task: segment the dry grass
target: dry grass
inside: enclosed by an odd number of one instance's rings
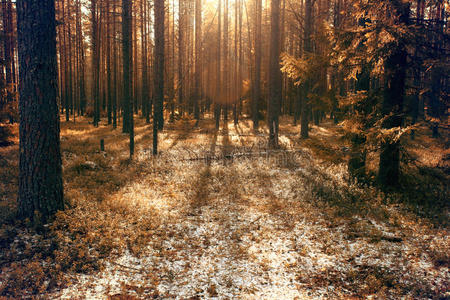
[[[38,233],[13,224],[13,213],[17,184],[17,146],[1,149],[0,169],[2,180],[0,211],[12,221],[2,227],[0,295],[16,297],[35,295],[50,297],[99,297],[95,289],[102,285],[101,293],[115,299],[192,297],[287,298],[301,297],[344,298],[374,295],[383,298],[397,298],[402,296],[417,298],[447,295],[446,287],[450,247],[446,238],[448,231],[444,222],[438,228],[429,213],[426,218],[398,201],[405,193],[382,194],[374,187],[362,187],[348,179],[342,147],[346,146],[341,130],[328,123],[312,129],[310,140],[298,140],[298,127],[291,126],[288,119],[283,120],[280,139],[282,152],[267,152],[265,127],[255,135],[248,120],[215,132],[213,120],[202,120],[199,127],[194,128],[195,120],[184,119],[168,125],[160,135],[161,154],[155,159],[151,154],[151,128],[138,118],[136,126],[136,154],[132,162],[128,158],[128,136],[105,125],[95,129],[83,117],[75,123],[62,123],[62,148],[65,191],[68,209],[58,214],[55,221]],[[94,280],[95,276],[115,281],[114,287]],[[430,152],[444,146],[428,139]],[[105,152],[100,152],[100,139],[105,139]],[[425,150],[417,155],[426,160],[429,151]],[[448,222],[448,216],[441,212],[439,218]],[[423,276],[424,269],[431,274]],[[423,138],[418,134],[417,143]]]

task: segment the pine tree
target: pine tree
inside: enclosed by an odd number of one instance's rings
[[[280,68],[280,0],[272,0],[271,5],[271,32],[270,45],[269,68],[269,94],[268,115],[269,137],[269,146],[274,148],[278,147],[279,112],[280,108],[281,98],[282,76]]]
[[[201,0],[196,0],[195,3],[195,75],[194,106],[194,117],[198,123],[200,118],[199,103],[201,99],[201,56],[202,50],[201,52],[202,44],[202,24],[201,26],[202,18],[202,5]]]
[[[154,12],[155,14],[154,28],[155,32],[155,48],[154,55],[155,53],[154,66],[154,89],[155,95],[153,113],[153,153],[155,156],[158,152],[158,131],[162,129],[164,120],[162,115],[163,111],[164,91],[164,51],[165,45],[164,40],[165,24],[164,26],[165,19],[164,4],[164,0],[155,0]]]
[[[19,175],[19,217],[31,219],[36,222],[46,222],[56,211],[64,208],[62,174],[59,132],[59,116],[57,98],[56,22],[55,17],[55,0],[17,0],[18,47],[20,70],[20,98],[19,102],[20,118],[20,152]]]
[[[131,24],[132,20],[132,5],[131,0],[122,0],[122,40],[123,62],[123,101],[128,109],[124,111],[124,115],[127,114],[128,116],[128,131],[130,138],[129,147],[130,159],[134,153],[134,137],[133,102],[134,104],[133,98],[131,94],[131,90],[133,85],[132,76],[133,73],[132,68],[132,28]]]
[[[91,51],[92,66],[93,76],[93,107],[94,115],[93,120],[94,126],[97,127],[100,120],[100,84],[100,49],[99,32],[97,6],[97,0],[91,0],[91,11],[92,31],[91,42],[92,46]]]
[[[382,106],[382,111],[384,118],[381,127],[387,130],[394,128],[402,127],[403,106],[405,91],[405,85],[407,62],[407,51],[405,41],[399,40],[392,48],[384,63],[385,84],[384,85],[384,96]],[[378,179],[383,186],[394,186],[399,183],[400,161],[399,140],[387,140],[381,142],[381,147],[379,169]],[[409,25],[410,15],[410,8],[409,3],[399,0],[391,0],[393,24],[400,26],[405,26]]]
[[[255,57],[255,76],[253,86],[252,109],[252,113],[253,129],[257,130],[259,126],[259,104],[261,100],[261,74],[262,44],[261,30],[262,8],[262,0],[256,0],[255,3]]]

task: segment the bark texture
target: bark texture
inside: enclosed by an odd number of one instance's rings
[[[153,153],[155,156],[158,152],[158,130],[162,130],[164,121],[163,114],[164,88],[164,33],[165,29],[164,24],[165,20],[164,5],[164,0],[155,0],[154,8],[155,16],[154,28],[155,30],[155,50],[154,73],[154,85],[155,97],[153,113]]]
[[[271,7],[271,38],[269,64],[269,100],[268,115],[269,137],[269,146],[274,148],[278,147],[278,139],[279,117],[281,99],[282,79],[282,74],[280,68],[280,0],[272,0]]]
[[[60,130],[57,100],[57,77],[55,4],[54,0],[17,0],[18,26],[18,47],[20,70],[20,99],[19,103],[20,119],[20,136],[19,191],[19,217],[44,222],[57,211],[64,208],[62,174],[60,147]]]

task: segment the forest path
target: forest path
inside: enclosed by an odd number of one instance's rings
[[[227,129],[214,132],[211,122],[194,129],[192,122],[184,121],[181,129],[171,124],[161,133],[161,154],[157,159],[150,158],[148,148],[149,142],[148,127],[137,127],[136,134],[139,141],[133,166],[142,175],[124,182],[119,190],[106,196],[104,202],[113,208],[126,207],[130,213],[151,215],[153,224],[144,229],[127,223],[127,219],[122,220],[121,235],[128,242],[124,250],[105,260],[105,268],[96,274],[74,276],[75,283],[53,296],[62,298],[123,299],[127,297],[169,299],[280,299],[335,298],[377,294],[385,297],[431,295],[442,292],[449,281],[448,267],[435,267],[433,253],[424,251],[426,243],[449,247],[443,230],[431,233],[428,226],[413,224],[399,209],[382,204],[371,191],[364,191],[346,181],[345,165],[325,163],[313,156],[308,147],[303,148],[295,135],[295,127],[286,125],[280,139],[282,151],[274,153],[267,152],[265,130],[253,134],[249,121],[242,121],[238,127],[230,124]],[[135,245],[127,236],[140,230],[149,237],[140,245]],[[331,134],[326,128],[315,132],[312,141],[321,141],[324,133]],[[111,149],[112,155],[125,155],[126,142],[124,138],[122,151]],[[256,153],[253,155],[234,157],[235,153]],[[330,155],[333,150],[324,149],[322,155]]]

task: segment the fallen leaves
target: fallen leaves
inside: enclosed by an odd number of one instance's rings
[[[162,154],[155,160],[146,152],[151,140],[145,136],[145,127],[137,127],[137,136],[142,138],[134,161],[119,160],[126,148],[124,136],[114,135],[107,139],[110,160],[93,152],[86,157],[81,153],[91,147],[89,138],[73,146],[73,155],[67,156],[65,165],[75,167],[66,169],[66,185],[74,207],[60,214],[52,227],[58,247],[48,252],[55,257],[47,261],[39,257],[4,267],[0,276],[3,295],[24,295],[28,286],[35,283],[36,289],[28,292],[51,298],[166,299],[180,298],[187,299],[263,299],[354,298],[375,295],[382,298],[422,298],[448,295],[449,244],[447,231],[413,218],[397,207],[384,204],[375,190],[362,188],[345,180],[347,174],[344,164],[323,163],[323,159],[334,154],[330,151],[319,153],[322,160],[316,159],[311,149],[297,144],[295,135],[285,135],[279,140],[287,147],[299,147],[283,161],[265,156],[242,157],[229,161],[195,161],[174,159],[188,153],[200,154],[203,150],[219,154],[231,146],[247,148],[264,141],[265,137],[252,135],[250,127],[242,125],[240,134],[232,127],[227,133],[240,138],[229,141],[198,132],[178,135],[176,130],[165,132],[161,144]],[[0,233],[14,247],[14,253],[27,251],[30,256],[39,251],[31,246],[43,243],[24,233],[15,233],[6,227]],[[47,280],[46,270],[54,270],[64,275],[67,286],[58,290],[54,279]],[[92,161],[99,166],[98,170],[76,171],[76,166],[85,161]],[[324,129],[312,134],[333,135],[330,129]],[[323,147],[323,139],[316,139],[311,147]],[[17,282],[16,291],[5,289],[10,288]],[[14,235],[19,235],[18,242],[14,242]]]

